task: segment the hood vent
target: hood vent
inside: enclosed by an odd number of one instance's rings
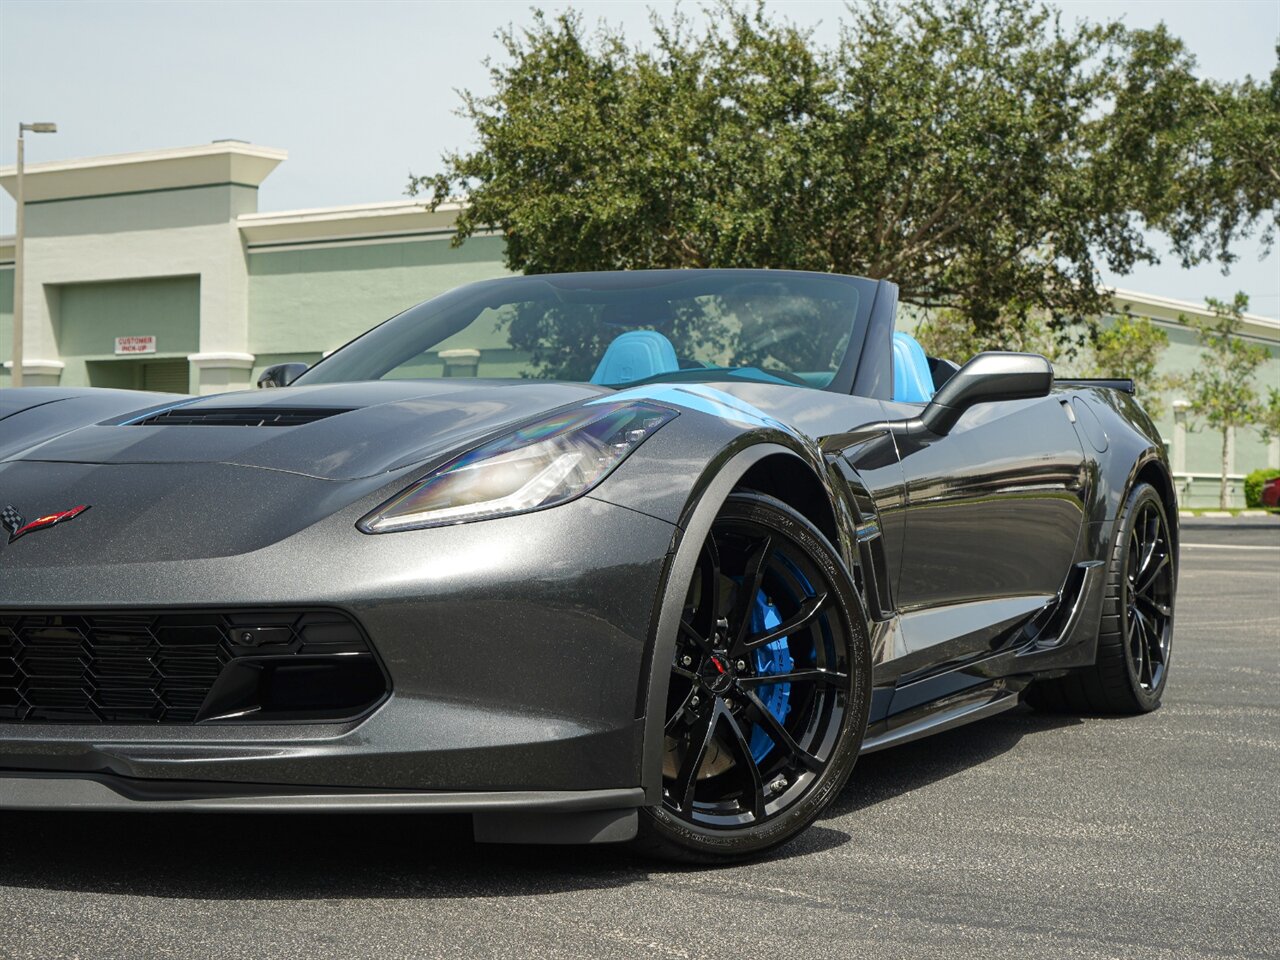
[[[326,408],[310,407],[294,408],[276,407],[244,408],[183,406],[162,411],[140,420],[133,421],[132,425],[149,426],[220,426],[287,427],[302,425],[348,412],[353,408]]]

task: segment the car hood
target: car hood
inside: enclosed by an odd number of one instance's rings
[[[524,381],[451,381],[444,380],[336,384],[231,393],[198,398],[116,391],[13,390],[0,407],[0,460],[90,464],[180,464],[217,463],[276,470],[329,480],[351,480],[375,476],[441,456],[482,436],[545,412],[612,392],[591,385]]]

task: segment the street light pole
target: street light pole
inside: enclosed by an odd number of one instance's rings
[[[23,307],[24,247],[24,132],[47,133],[56,133],[56,124],[50,122],[20,123],[17,142],[15,244],[11,386],[20,388],[23,383],[24,335]]]

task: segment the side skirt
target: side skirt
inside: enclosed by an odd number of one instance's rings
[[[1018,705],[1021,686],[1014,690],[1002,684],[997,687],[988,688],[982,693],[972,693],[962,702],[946,706],[939,706],[935,711],[875,736],[865,739],[859,755],[863,755],[896,746],[1000,713]]]

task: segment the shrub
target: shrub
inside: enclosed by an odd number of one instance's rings
[[[1280,477],[1280,469],[1270,468],[1263,468],[1252,471],[1244,477],[1244,487],[1246,506],[1251,507],[1261,507],[1260,499],[1263,486],[1269,480],[1275,477]]]

